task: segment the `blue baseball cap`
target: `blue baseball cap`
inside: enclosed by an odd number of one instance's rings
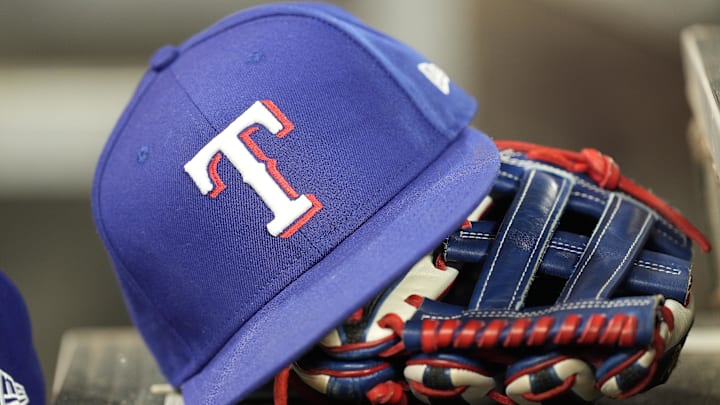
[[[94,182],[93,201],[95,222],[112,260],[133,319],[169,381],[180,388],[190,404],[228,404],[237,402],[279,371],[443,240],[457,227],[487,193],[500,165],[497,149],[489,138],[469,126],[477,103],[425,57],[334,6],[306,3],[265,5],[229,16],[177,47],[164,46],[150,59],[150,67],[116,126],[100,158]]]
[[[0,333],[2,337],[0,341],[0,404],[26,405],[30,403],[34,405],[45,403],[44,383],[42,373],[32,341],[31,325],[27,309],[20,293],[5,274],[0,271]]]

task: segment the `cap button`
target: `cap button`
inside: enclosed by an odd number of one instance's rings
[[[174,46],[166,45],[157,50],[150,59],[149,63],[152,70],[158,71],[162,70],[168,66],[179,56],[179,52]]]

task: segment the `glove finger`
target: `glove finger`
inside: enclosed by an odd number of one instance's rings
[[[519,404],[544,403],[551,400],[557,400],[563,403],[585,403],[590,402],[598,398],[600,394],[595,388],[595,378],[591,368],[585,361],[556,352],[547,354],[529,357],[515,363],[507,369],[505,394]]]
[[[379,398],[372,403],[397,403],[404,396],[402,387],[394,382],[402,379],[399,371],[391,363],[374,360],[364,360],[346,361],[329,358],[323,354],[315,351],[293,363],[291,368],[295,375],[307,386],[333,400],[344,401],[361,401],[368,397],[368,393],[373,393],[373,397]],[[388,401],[381,401],[379,397],[388,397]],[[396,399],[391,401],[390,397]]]
[[[694,321],[694,300],[691,294],[686,307],[679,302],[671,299],[665,299],[662,309],[662,323],[666,325],[668,337],[664,337],[667,349],[668,350],[674,347],[684,341]]]
[[[404,375],[411,391],[415,397],[426,404],[430,404],[442,400],[453,399],[453,403],[465,404],[472,404],[476,403],[486,396],[488,392],[495,388],[496,383],[492,372],[481,363],[458,355],[444,354],[438,354],[433,356],[418,356],[408,361],[404,371]]]
[[[603,395],[615,398],[626,398],[666,381],[675,365],[685,339],[692,325],[694,314],[692,298],[687,307],[674,300],[666,299],[661,309],[661,315],[656,331],[653,347],[638,351],[625,351],[609,357],[597,370],[596,377]]]
[[[656,368],[657,352],[655,348],[629,352],[622,352],[609,357],[598,369],[596,373],[596,378],[602,394],[608,397],[615,398],[622,398],[630,396],[642,391],[647,387]]]

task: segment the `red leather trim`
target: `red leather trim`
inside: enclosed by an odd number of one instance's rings
[[[342,353],[355,350],[371,348],[376,347],[382,344],[393,340],[395,337],[393,334],[385,338],[372,341],[352,343],[344,344],[340,346],[325,346],[321,345],[323,350],[329,353]]]
[[[446,320],[442,322],[438,331],[437,330],[436,343],[437,347],[444,348],[450,346],[453,340],[454,335],[456,330],[461,326],[461,320]]]
[[[586,323],[583,331],[580,337],[577,341],[577,343],[582,344],[592,344],[597,342],[599,333],[602,327],[605,323],[606,316],[600,314],[592,314]]]
[[[582,318],[578,315],[574,314],[569,314],[563,321],[553,341],[555,344],[564,345],[571,343],[574,339],[575,334],[577,329],[582,322]]]
[[[447,390],[442,390],[430,388],[416,381],[410,381],[412,388],[417,392],[432,398],[453,398],[458,396],[462,394],[467,388],[467,386],[462,386]]]
[[[287,405],[288,399],[288,385],[290,373],[290,367],[284,367],[279,373],[275,375],[274,380],[273,389],[274,405]]]
[[[407,398],[404,392],[404,387],[399,383],[391,381],[387,381],[377,385],[366,392],[366,397],[372,405],[379,404],[388,404],[407,405]]]
[[[619,339],[618,345],[622,347],[631,347],[635,346],[635,339],[637,334],[638,322],[637,317],[633,316],[629,316],[624,325],[621,331]]]
[[[428,320],[424,320],[421,325],[421,350],[426,353],[431,353],[437,351],[437,343],[435,337],[435,332],[440,321],[430,319]]]
[[[544,345],[555,321],[555,318],[548,316],[544,316],[537,320],[527,341],[527,346],[539,346]]]
[[[346,370],[324,369],[302,369],[302,371],[308,374],[313,375],[327,375],[333,377],[343,378],[360,377],[370,375],[391,367],[389,363],[383,363],[376,366],[364,369],[358,370]]]
[[[599,343],[603,345],[609,345],[616,344],[619,338],[628,316],[624,314],[617,314],[611,318],[605,330],[599,339]]]
[[[531,367],[525,368],[510,376],[505,379],[505,385],[508,385],[515,380],[525,375],[531,374],[537,372],[541,370],[549,367],[559,362],[571,357],[564,355],[560,355],[552,358],[537,364]]]
[[[509,331],[503,344],[504,347],[517,347],[524,344],[525,340],[525,334],[527,330],[533,322],[530,318],[521,318],[516,320],[515,320],[511,326]]]
[[[476,342],[477,348],[490,348],[496,345],[499,339],[502,332],[507,325],[507,321],[497,319],[490,322],[484,330],[480,333],[480,337]]]
[[[494,389],[491,389],[486,395],[487,397],[496,402],[502,405],[517,405],[514,401],[507,396],[503,394],[502,394]]]
[[[453,347],[458,348],[467,348],[471,346],[474,341],[478,331],[483,327],[484,323],[478,320],[472,320],[468,321],[460,331],[458,332],[454,342],[453,343]]]
[[[532,393],[527,393],[520,395],[525,399],[531,401],[540,403],[540,402],[551,399],[560,394],[569,391],[574,386],[576,379],[576,375],[572,374],[564,380],[562,384],[545,392],[536,394]]]
[[[670,331],[674,331],[674,316],[671,310],[667,307],[663,305],[660,309],[662,313],[663,319],[667,324]]]
[[[433,358],[428,358],[424,359],[411,359],[406,362],[407,365],[425,365],[435,367],[450,369],[459,369],[471,371],[478,374],[485,376],[491,377],[494,375],[487,371],[476,367],[459,362],[448,360]]]
[[[394,333],[398,336],[402,336],[404,328],[404,322],[402,318],[398,315],[394,313],[389,313],[384,316],[378,321],[378,325],[384,328],[388,328],[392,329]]]

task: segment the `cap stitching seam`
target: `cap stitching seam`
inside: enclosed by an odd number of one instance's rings
[[[189,50],[206,41],[240,25],[274,17],[294,17],[310,19],[323,24],[332,28],[354,44],[376,64],[385,74],[401,91],[411,102],[412,107],[417,111],[430,126],[447,139],[451,139],[451,137],[443,132],[419,107],[415,101],[408,92],[388,70],[385,65],[364,46],[343,29],[335,24],[312,15],[302,14],[294,14],[285,12],[271,14],[255,17],[238,21],[218,31],[210,33],[207,37],[192,43],[182,51]],[[458,128],[448,128],[456,133],[462,130],[462,127]]]
[[[122,133],[128,124],[132,115],[147,94],[151,85],[158,79],[159,75],[156,73],[145,85],[138,97],[129,110],[124,115],[122,124],[111,134],[111,142],[103,152],[101,158],[108,156],[115,147],[119,139],[119,134]],[[114,242],[107,231],[105,222],[101,213],[103,209],[101,206],[102,182],[99,180],[104,177],[109,159],[105,158],[96,178],[97,189],[94,193],[97,202],[96,215],[98,225],[99,223],[101,237],[105,240],[107,245],[111,248],[112,252],[118,252]],[[139,284],[132,273],[128,271],[123,259],[117,257],[114,261],[124,268],[127,280],[133,284],[148,302],[155,304],[143,289],[139,288]],[[164,314],[158,311],[159,320],[166,324],[175,336],[183,345],[188,354],[192,353],[190,346],[183,336],[176,331]]]

